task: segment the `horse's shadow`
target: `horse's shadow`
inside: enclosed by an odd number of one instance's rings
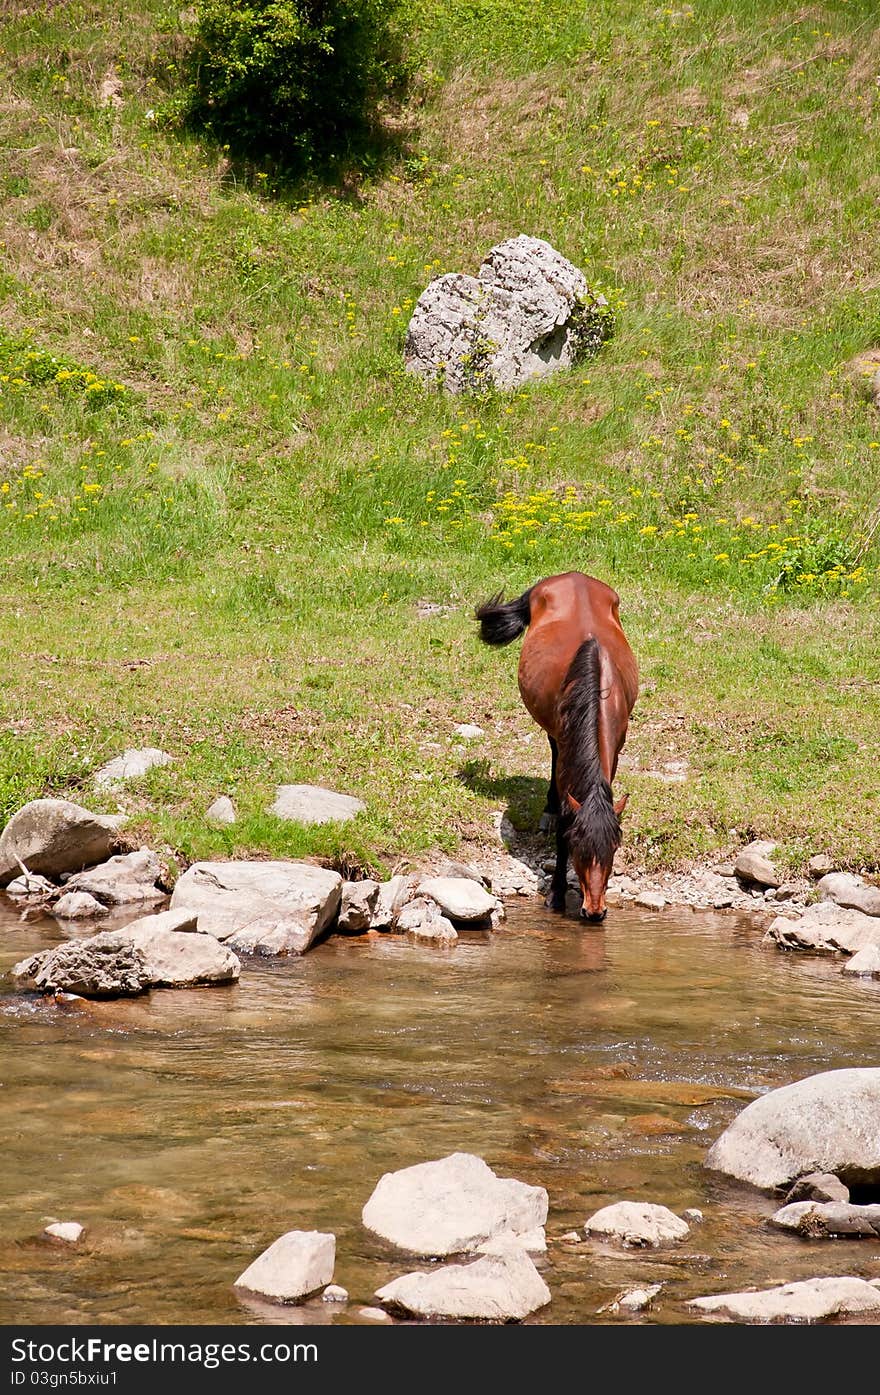
[[[493,774],[488,761],[475,759],[464,763],[457,773],[456,778],[472,791],[493,800],[503,800],[506,804],[505,815],[514,829],[519,833],[533,836],[538,834],[539,824],[547,801],[548,781],[537,777],[518,775],[497,776]]]

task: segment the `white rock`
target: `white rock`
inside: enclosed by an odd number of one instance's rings
[[[810,1238],[822,1236],[852,1236],[876,1239],[880,1236],[880,1204],[860,1205],[839,1201],[823,1202],[809,1200],[785,1204],[769,1220],[769,1224],[779,1229],[792,1231]]]
[[[627,1248],[647,1246],[657,1246],[682,1240],[690,1233],[687,1223],[666,1207],[650,1203],[632,1202],[620,1202],[602,1208],[586,1221],[584,1229],[587,1236],[598,1236],[617,1240]]]
[[[396,915],[414,893],[416,878],[398,874],[380,885],[376,906],[370,928],[380,930],[391,926],[394,922]]]
[[[735,866],[736,875],[746,882],[756,884],[763,887],[776,888],[780,885],[781,879],[777,871],[768,858],[767,851],[772,851],[775,844],[753,843],[742,849],[736,859]]]
[[[836,872],[824,876],[817,882],[817,889],[822,901],[831,901],[842,907],[856,910],[873,917],[880,917],[880,889],[864,882],[862,878],[851,874]]]
[[[304,953],[336,916],[340,901],[342,878],[336,872],[305,863],[276,861],[234,861],[194,863],[176,883],[170,907],[196,911],[199,931],[229,942],[232,948],[246,952],[275,954]]]
[[[7,895],[18,898],[44,897],[53,894],[56,890],[54,884],[44,877],[27,873],[13,879],[5,888]]]
[[[57,1222],[46,1226],[43,1233],[50,1238],[69,1244],[77,1244],[84,1233],[84,1227],[76,1222]]]
[[[330,1233],[290,1231],[280,1237],[263,1252],[235,1281],[234,1287],[254,1293],[280,1303],[296,1302],[325,1287],[332,1280],[335,1261],[335,1236]]]
[[[416,1255],[439,1256],[474,1251],[480,1244],[503,1233],[524,1237],[546,1223],[548,1204],[547,1190],[512,1179],[500,1179],[479,1156],[456,1152],[443,1159],[420,1164],[383,1175],[362,1212],[364,1226],[400,1248]]]
[[[365,879],[358,881],[344,881],[341,888],[341,899],[337,925],[339,931],[347,933],[357,933],[369,930],[372,925],[379,897],[380,884],[373,880]]]
[[[810,1321],[880,1309],[880,1286],[860,1278],[846,1276],[813,1278],[765,1290],[723,1294],[689,1300],[689,1306],[703,1312],[720,1314],[740,1320],[757,1322]]]
[[[10,819],[0,836],[0,888],[20,875],[22,861],[30,873],[52,878],[90,866],[108,857],[117,844],[119,821],[116,817],[97,815],[67,800],[43,799],[28,803]]]
[[[361,800],[320,787],[305,785],[279,785],[276,790],[276,797],[268,812],[279,818],[305,825],[322,824],[329,822],[347,822],[367,808]]]
[[[395,929],[401,933],[408,933],[417,938],[437,940],[451,943],[459,938],[453,925],[442,913],[436,902],[422,897],[417,897],[404,905],[397,915],[395,921]]]
[[[130,944],[137,948],[143,956],[153,987],[183,987],[235,982],[240,976],[240,961],[228,945],[208,936],[195,933],[195,918],[191,912],[169,912],[162,915],[143,918],[117,931],[105,932],[107,943]]]
[[[140,749],[126,749],[122,755],[111,760],[97,770],[94,775],[94,784],[98,790],[116,790],[129,781],[141,777],[153,768],[167,766],[173,758],[167,753],[157,748],[142,748]]]
[[[663,910],[667,904],[665,896],[661,892],[652,890],[645,890],[638,893],[635,899],[635,904],[641,907],[658,911]]]
[[[620,1292],[612,1301],[599,1309],[597,1313],[616,1312],[634,1313],[644,1311],[651,1306],[655,1297],[661,1290],[662,1284],[658,1283],[651,1285],[629,1287]]]
[[[880,940],[879,942],[866,945],[855,953],[843,966],[843,972],[856,975],[873,976],[880,976]]]
[[[324,1290],[322,1296],[323,1301],[328,1302],[347,1302],[349,1297],[349,1293],[344,1287],[334,1284],[329,1284]]]
[[[709,1150],[704,1165],[769,1191],[786,1185],[806,1173],[817,1171],[833,1173],[846,1183],[849,1174],[864,1183],[880,1182],[880,1067],[865,1067],[827,1071],[771,1091],[748,1104]]]
[[[478,883],[468,878],[452,877],[432,877],[421,881],[418,888],[419,895],[429,897],[434,900],[449,919],[465,923],[488,919],[498,907],[497,899],[488,892]]]
[[[857,910],[843,908],[830,901],[809,906],[801,916],[796,919],[780,916],[773,920],[764,938],[775,943],[782,949],[805,949],[822,953],[854,953],[866,946],[880,944],[880,920]]]
[[[99,934],[85,940],[74,940],[51,949],[41,951],[14,965],[11,974],[18,988],[45,993],[68,994],[91,998],[102,998],[138,995],[150,988],[151,980],[143,955],[130,943],[121,944],[115,940],[108,942]]]
[[[206,821],[212,822],[217,824],[230,825],[235,823],[237,817],[233,801],[227,795],[222,795],[213,801],[206,811],[205,816]]]
[[[479,739],[485,735],[484,730],[476,724],[463,723],[459,724],[454,727],[454,733],[460,738],[466,741]]]
[[[160,861],[156,854],[144,846],[137,851],[115,856],[97,866],[65,878],[66,892],[84,892],[107,906],[117,906],[141,904],[155,904],[165,899],[166,893],[156,885],[162,873]]]
[[[370,1321],[387,1323],[391,1322],[390,1315],[382,1309],[368,1306],[358,1309],[358,1316]]]
[[[520,1234],[504,1232],[481,1243],[475,1247],[475,1253],[494,1255],[503,1255],[515,1250],[523,1250],[529,1254],[542,1254],[547,1252],[546,1232],[542,1225],[528,1232]]]
[[[550,1302],[550,1291],[525,1251],[516,1251],[504,1256],[488,1256],[465,1265],[448,1265],[428,1273],[418,1271],[399,1277],[377,1291],[376,1298],[394,1308],[422,1318],[450,1318],[504,1322],[522,1319]]]
[[[101,917],[108,914],[108,908],[93,896],[85,892],[73,891],[68,891],[58,898],[51,909],[53,915],[59,919],[80,919]]]

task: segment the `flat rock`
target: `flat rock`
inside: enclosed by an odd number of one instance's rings
[[[13,979],[20,989],[49,993],[67,993],[89,998],[107,998],[139,995],[151,986],[151,977],[143,954],[131,943],[108,942],[99,934],[88,940],[74,940],[51,949],[42,951],[16,964],[12,970]]]
[[[151,918],[160,921],[163,916],[143,919],[118,931],[105,932],[108,939],[123,945],[127,943],[138,949],[144,958],[152,987],[187,987],[235,982],[239,978],[241,965],[238,958],[228,945],[208,936],[186,932],[189,927],[166,928],[151,924]]]
[[[519,1234],[504,1232],[489,1239],[476,1246],[475,1253],[505,1256],[513,1250],[523,1250],[529,1254],[544,1254],[547,1250],[546,1232],[542,1225],[528,1232]]]
[[[275,799],[268,812],[281,819],[309,825],[349,821],[367,808],[360,799],[320,787],[305,785],[285,785],[277,786]]]
[[[835,872],[824,876],[817,882],[817,889],[822,900],[830,900],[840,907],[857,910],[868,916],[880,917],[880,889],[864,882],[862,878],[848,873]]]
[[[51,908],[52,914],[59,919],[89,919],[102,917],[108,914],[108,908],[87,892],[79,891],[68,891],[61,895]]]
[[[804,914],[795,919],[781,916],[776,917],[769,927],[764,938],[784,949],[803,949],[819,953],[840,953],[853,954],[870,945],[880,945],[880,921],[858,910],[843,908],[830,900],[807,907]]]
[[[230,825],[235,823],[237,817],[234,804],[230,797],[222,795],[215,799],[205,812],[206,821],[222,825]]]
[[[843,966],[843,972],[858,975],[880,977],[880,941],[865,946],[850,957]]]
[[[780,884],[781,878],[765,852],[759,851],[758,848],[766,847],[766,844],[751,844],[741,850],[734,864],[736,875],[745,882],[776,889]]]
[[[337,924],[337,929],[344,933],[361,933],[371,929],[379,897],[380,884],[373,880],[365,879],[358,881],[346,881],[342,883],[340,905]]]
[[[43,1232],[44,1235],[53,1240],[72,1245],[77,1244],[84,1233],[84,1227],[78,1222],[56,1222],[46,1226]]]
[[[172,910],[185,909],[198,913],[198,931],[228,942],[233,949],[251,953],[276,954],[303,954],[318,935],[334,921],[340,904],[342,879],[338,873],[306,863],[277,861],[234,861],[194,863],[176,884],[171,901]]]
[[[106,859],[117,845],[119,821],[118,817],[95,814],[67,800],[40,799],[23,806],[9,821],[0,835],[0,888],[22,873],[19,858],[30,873],[56,879],[65,873],[78,871]]]
[[[479,1245],[502,1234],[526,1236],[546,1223],[548,1204],[547,1190],[515,1180],[498,1178],[481,1157],[456,1152],[443,1159],[422,1163],[382,1176],[362,1213],[364,1226],[408,1253],[426,1256],[440,1256],[474,1251]]]
[[[84,892],[109,907],[141,904],[155,904],[165,899],[166,894],[157,884],[162,872],[160,861],[156,854],[145,846],[136,851],[115,856],[97,866],[65,878],[66,892]]]
[[[294,1303],[325,1287],[332,1280],[335,1261],[335,1236],[331,1233],[291,1231],[278,1238],[236,1279],[234,1287],[269,1299],[279,1303]]]
[[[420,882],[418,888],[419,896],[429,897],[437,903],[442,911],[450,920],[465,923],[489,919],[498,908],[498,901],[476,881],[462,877],[431,877]]]
[[[785,1205],[806,1201],[829,1202],[849,1202],[850,1191],[835,1174],[814,1172],[804,1175],[796,1180],[785,1198]]]
[[[878,1283],[850,1276],[813,1278],[763,1290],[722,1294],[689,1300],[689,1306],[702,1312],[718,1314],[740,1320],[757,1322],[814,1321],[880,1309],[880,1287]]]
[[[376,1297],[391,1308],[418,1317],[502,1322],[519,1321],[550,1302],[550,1291],[527,1254],[517,1251],[504,1256],[489,1256],[464,1265],[447,1265],[431,1272],[414,1272],[397,1278],[377,1291]]]
[[[644,908],[658,911],[662,911],[666,906],[667,902],[665,897],[661,892],[648,889],[638,893],[635,898],[635,905]]]
[[[665,1206],[648,1203],[623,1201],[602,1208],[586,1221],[584,1229],[587,1236],[595,1236],[615,1240],[628,1248],[651,1246],[655,1247],[680,1241],[690,1233],[688,1224]]]
[[[841,1201],[818,1202],[814,1201],[802,1201],[785,1205],[770,1218],[768,1224],[776,1228],[791,1231],[810,1238],[829,1237],[862,1237],[876,1239],[880,1236],[880,1205],[857,1205]]]
[[[824,1072],[771,1091],[748,1104],[709,1150],[704,1165],[768,1191],[788,1185],[796,1178],[815,1171],[832,1173],[848,1184],[880,1184],[880,1067],[863,1067]]]
[[[131,748],[125,750],[123,754],[107,762],[94,773],[94,785],[98,790],[110,791],[120,788],[127,782],[141,777],[153,768],[167,766],[173,758],[167,753],[157,748],[148,748],[137,749]]]

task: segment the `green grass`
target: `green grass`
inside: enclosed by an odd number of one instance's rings
[[[749,834],[777,835],[792,866],[821,848],[856,866],[877,866],[880,721],[877,512],[880,420],[853,360],[880,342],[875,206],[880,188],[880,31],[867,0],[792,10],[770,1],[647,10],[642,4],[461,0],[413,9],[421,71],[408,108],[392,117],[402,154],[394,165],[292,188],[271,168],[233,168],[224,151],[179,135],[163,121],[181,42],[170,11],[154,2],[122,17],[104,0],[10,6],[0,32],[0,555],[3,571],[0,809],[47,791],[91,797],[87,770],[127,745],[162,745],[175,759],[126,795],[138,831],[184,858],[232,851],[321,856],[387,869],[399,858],[484,840],[499,807],[527,826],[540,804],[546,745],[518,702],[514,650],[498,654],[477,645],[472,606],[502,585],[513,595],[543,574],[578,567],[615,583],[644,678],[620,783],[631,790],[625,844],[635,861],[658,867],[727,852]],[[409,311],[427,281],[442,270],[474,271],[491,244],[522,231],[550,239],[615,305],[617,332],[596,358],[573,372],[511,396],[450,401],[403,374],[400,355]],[[346,828],[294,829],[264,815],[274,782],[313,779],[365,797],[369,812]],[[243,815],[233,830],[211,830],[202,813],[218,792],[231,792]],[[463,749],[452,732],[464,720],[484,726],[484,741]],[[651,775],[671,759],[689,762],[684,784]],[[118,105],[99,94],[115,74]],[[419,600],[447,607],[423,618]]]

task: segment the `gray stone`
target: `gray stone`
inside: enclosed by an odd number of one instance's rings
[[[813,1171],[831,1172],[847,1183],[880,1183],[880,1067],[865,1067],[824,1072],[771,1091],[748,1104],[710,1148],[704,1165],[762,1189],[770,1190],[789,1185],[794,1179]]]
[[[635,898],[635,905],[644,908],[657,911],[661,911],[665,908],[667,903],[664,895],[659,891],[647,889],[638,893]]]
[[[813,1172],[805,1175],[797,1179],[785,1198],[785,1205],[803,1201],[834,1202],[849,1202],[849,1189],[834,1174]]]
[[[322,1294],[322,1298],[324,1302],[347,1302],[349,1297],[349,1293],[344,1287],[334,1284],[329,1284],[324,1290]]]
[[[69,993],[88,998],[103,998],[138,995],[150,987],[151,977],[143,954],[132,943],[107,942],[101,934],[86,940],[74,940],[50,950],[44,950],[16,964],[11,972],[18,988],[47,993]]]
[[[398,913],[414,893],[416,878],[398,874],[380,885],[376,906],[370,928],[379,930],[386,929],[394,923]]]
[[[75,1245],[80,1241],[85,1229],[79,1222],[56,1222],[46,1226],[43,1232],[44,1235],[55,1241],[59,1241],[65,1244]]]
[[[342,878],[336,872],[305,863],[276,861],[234,861],[194,863],[176,883],[170,907],[196,911],[199,931],[228,942],[232,948],[245,952],[269,954],[299,954],[306,951],[322,931],[331,925],[337,913],[341,895]]]
[[[763,843],[751,843],[741,850],[734,864],[736,875],[744,882],[767,888],[778,888],[781,880],[777,871],[769,860],[766,850],[769,846],[771,850],[775,845]]]
[[[859,1237],[877,1239],[880,1235],[880,1205],[857,1205],[840,1201],[821,1202],[815,1201],[802,1201],[785,1205],[770,1218],[768,1223],[775,1228],[791,1231],[809,1238],[832,1237]]]
[[[41,899],[53,895],[56,891],[55,885],[47,879],[41,876],[24,873],[9,882],[5,889],[7,894],[11,897],[25,899],[37,898]]]
[[[777,916],[770,925],[764,938],[784,949],[803,949],[819,953],[843,953],[852,954],[867,946],[880,944],[880,921],[857,910],[843,908],[830,901],[809,906],[800,917],[793,919],[786,916]]]
[[[12,817],[0,835],[0,888],[20,874],[22,862],[30,873],[52,878],[90,866],[108,857],[117,845],[119,820],[113,817],[95,814],[67,800],[41,799],[27,804]]]
[[[341,899],[337,925],[339,931],[347,933],[360,933],[371,929],[379,897],[380,885],[376,881],[366,879],[359,881],[344,881],[341,888]]]
[[[406,368],[451,393],[480,392],[492,387],[506,391],[575,363],[579,358],[598,349],[610,329],[610,316],[604,296],[592,294],[581,272],[544,241],[523,235],[503,241],[489,252],[476,277],[447,272],[430,283],[418,299],[405,336],[404,359]]]
[[[823,854],[819,854],[810,858],[807,865],[807,871],[810,879],[817,880],[834,871],[834,864],[831,858]]]
[[[84,892],[109,907],[141,904],[155,904],[165,899],[166,893],[156,884],[163,873],[157,854],[143,847],[136,851],[115,856],[97,866],[65,878],[66,892]]]
[[[87,892],[77,891],[67,891],[58,899],[52,907],[52,914],[59,919],[86,919],[100,917],[108,914],[108,908]]]
[[[383,1175],[362,1212],[364,1226],[400,1248],[416,1255],[440,1256],[473,1251],[480,1245],[501,1234],[526,1236],[546,1223],[548,1204],[547,1190],[512,1179],[499,1179],[483,1160],[471,1154],[455,1153],[443,1159],[420,1164]]]
[[[610,1303],[604,1305],[598,1311],[599,1315],[606,1312],[615,1314],[620,1312],[629,1313],[635,1313],[644,1311],[652,1306],[653,1300],[661,1290],[663,1284],[657,1283],[652,1285],[629,1287],[620,1292]]]
[[[167,766],[173,758],[167,753],[157,748],[142,748],[140,749],[126,749],[122,755],[111,760],[97,770],[94,775],[94,783],[96,788],[103,791],[111,791],[119,789],[127,782],[141,777],[153,768]]]
[[[723,1294],[689,1300],[689,1306],[706,1313],[714,1313],[743,1321],[766,1322],[795,1321],[808,1322],[880,1309],[880,1288],[876,1283],[849,1276],[808,1279],[765,1290]]]
[[[781,885],[774,890],[770,888],[769,895],[774,901],[780,902],[789,900],[798,893],[799,889],[797,883],[788,882]]]
[[[176,918],[177,924],[167,920],[165,925],[151,923],[164,921],[166,916],[146,917],[118,931],[105,932],[108,941],[114,940],[121,945],[128,943],[138,949],[144,957],[152,987],[187,987],[235,982],[240,976],[240,961],[228,945],[209,936],[192,933],[191,915],[169,912],[168,917]]]
[[[233,825],[236,821],[236,812],[232,799],[225,795],[221,795],[213,801],[206,811],[205,816],[206,821],[224,825]]]
[[[864,882],[862,878],[851,874],[836,872],[824,876],[817,882],[817,889],[822,900],[833,902],[840,907],[857,910],[868,916],[880,917],[880,889]]]
[[[335,1237],[332,1233],[291,1231],[278,1238],[236,1279],[234,1287],[269,1299],[279,1303],[294,1303],[325,1287],[332,1280],[335,1261]]]
[[[307,825],[322,824],[330,822],[347,822],[366,809],[366,805],[360,800],[351,796],[334,792],[321,787],[306,785],[281,785],[277,787],[275,799],[268,812],[281,819]]]
[[[702,1210],[698,1208],[688,1208],[682,1211],[682,1218],[690,1224],[699,1224],[703,1222],[704,1218]]]
[[[880,977],[880,940],[876,943],[868,944],[854,954],[843,966],[843,972],[858,975]]]
[[[586,1221],[584,1229],[588,1237],[596,1236],[617,1241],[627,1248],[632,1248],[649,1246],[654,1247],[680,1241],[690,1233],[687,1223],[666,1207],[650,1203],[623,1201],[602,1208]]]
[[[518,1234],[503,1232],[475,1246],[475,1253],[495,1255],[505,1255],[514,1250],[522,1250],[529,1254],[544,1254],[547,1250],[546,1232],[543,1226],[538,1226],[531,1231]]]
[[[376,1294],[377,1299],[395,1309],[417,1317],[504,1322],[521,1320],[550,1302],[550,1291],[526,1253],[518,1251],[504,1256],[489,1256],[464,1265],[447,1265],[431,1272],[416,1272],[404,1275],[383,1286]]]
[[[450,920],[465,923],[488,919],[499,907],[498,901],[478,883],[469,878],[455,877],[430,877],[419,883],[418,890],[419,895],[433,899]]]
[[[395,918],[395,929],[400,933],[408,933],[418,938],[453,942],[457,940],[458,936],[454,926],[443,914],[436,902],[422,897],[416,897],[402,908]]]
[[[387,1323],[391,1322],[390,1315],[382,1309],[369,1306],[358,1308],[358,1315],[368,1321]]]

